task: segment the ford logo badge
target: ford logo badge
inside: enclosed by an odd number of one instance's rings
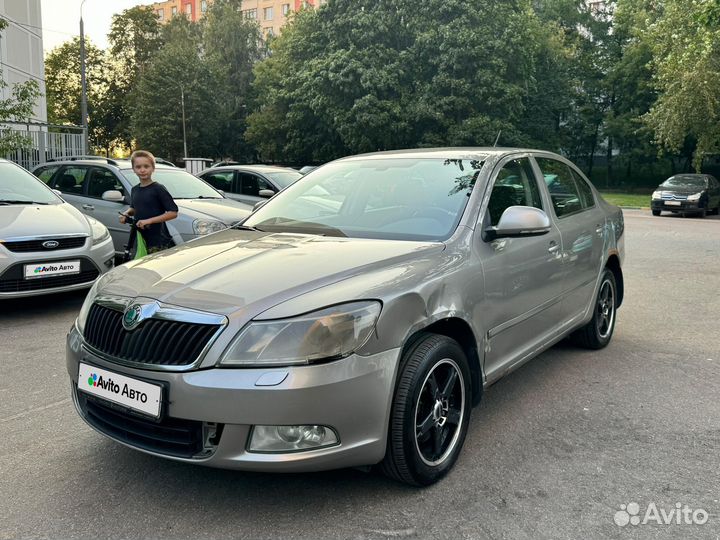
[[[58,247],[59,246],[59,242],[54,240],[50,240],[42,243],[42,246],[47,249],[54,249]]]

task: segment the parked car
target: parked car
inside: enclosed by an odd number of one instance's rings
[[[129,225],[119,223],[118,214],[129,208],[131,188],[140,182],[133,171],[129,160],[97,159],[68,160],[49,162],[33,169],[33,173],[51,187],[61,192],[63,198],[87,215],[92,216],[103,223],[110,231],[117,255],[123,253],[130,231]],[[178,218],[165,223],[176,245],[225,228],[246,218],[253,208],[227,198],[209,185],[187,172],[176,167],[158,163],[152,177],[163,184],[173,197],[179,209]]]
[[[652,195],[651,208],[653,216],[659,216],[664,211],[683,214],[696,214],[704,218],[708,213],[717,215],[720,211],[720,182],[712,176],[707,174],[679,174],[671,177],[661,184]]]
[[[90,287],[96,278],[111,269],[114,263],[113,245],[107,228],[95,219],[83,215],[23,168],[4,159],[0,159],[0,299],[69,291]]]
[[[165,252],[123,265],[98,281],[88,296],[68,337],[67,364],[77,411],[91,427],[115,440],[147,453],[189,463],[259,471],[309,471],[379,464],[389,476],[416,486],[433,483],[449,471],[463,446],[473,405],[479,404],[483,389],[568,335],[592,350],[610,343],[623,296],[624,220],[620,209],[605,202],[575,165],[555,154],[519,149],[480,148],[397,151],[350,157],[324,165],[282,191],[239,225]],[[567,206],[565,196],[554,199],[542,178],[549,173],[580,203]],[[343,200],[339,205],[319,204],[317,188]]]
[[[289,168],[263,165],[218,165],[201,172],[198,177],[204,180],[217,189],[222,191],[227,197],[240,202],[251,205],[271,197],[304,176],[297,171]]]

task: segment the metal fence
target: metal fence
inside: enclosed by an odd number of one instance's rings
[[[49,160],[74,156],[80,156],[85,154],[85,136],[83,128],[79,126],[58,126],[38,123],[22,124],[10,122],[3,122],[7,132],[18,134],[27,140],[28,144],[23,147],[13,151],[4,157],[19,164],[29,170]]]

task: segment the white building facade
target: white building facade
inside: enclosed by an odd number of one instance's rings
[[[12,86],[17,83],[33,80],[38,82],[42,95],[37,101],[31,122],[38,123],[47,123],[47,109],[45,95],[45,82],[42,39],[41,0],[0,0],[0,16],[7,21],[8,25],[6,29],[0,33],[0,67],[6,86],[2,91],[2,98],[10,97]]]

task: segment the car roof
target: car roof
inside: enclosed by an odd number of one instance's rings
[[[486,158],[492,156],[499,156],[516,153],[523,152],[551,154],[555,153],[545,150],[525,148],[504,147],[439,147],[433,148],[406,149],[376,152],[363,154],[341,158],[341,161],[372,158],[370,159],[403,158],[435,158],[458,159],[469,159]]]
[[[299,172],[294,169],[287,167],[268,165],[263,165],[259,164],[251,165],[234,164],[232,165],[219,165],[204,170],[200,173],[204,173],[211,170],[226,169],[230,169],[234,170],[241,169],[262,172],[288,172],[286,171]]]

